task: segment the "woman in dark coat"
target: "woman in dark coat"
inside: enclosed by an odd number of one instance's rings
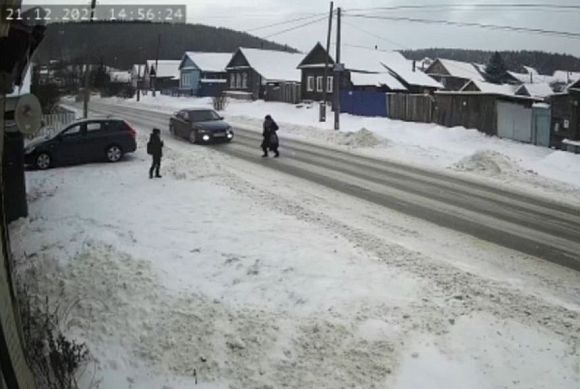
[[[160,168],[162,155],[162,149],[164,145],[160,137],[160,130],[155,128],[151,133],[149,141],[147,145],[147,151],[152,157],[152,164],[149,171],[149,177],[152,178],[155,171],[155,177],[161,178],[160,172]]]
[[[279,157],[278,146],[279,148],[279,142],[278,137],[276,133],[279,128],[275,121],[274,121],[270,115],[266,115],[263,125],[263,140],[261,146],[264,153],[262,157],[268,157],[268,150],[275,152],[275,157]]]

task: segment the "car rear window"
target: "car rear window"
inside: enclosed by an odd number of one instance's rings
[[[218,120],[220,119],[219,115],[215,112],[211,110],[202,110],[198,111],[190,111],[189,114],[190,120],[193,122],[200,122],[207,121]]]
[[[104,123],[104,127],[106,130],[113,131],[122,131],[126,129],[125,123],[122,121],[109,121]]]

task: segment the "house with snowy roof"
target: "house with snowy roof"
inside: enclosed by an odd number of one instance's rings
[[[144,79],[144,87],[147,89],[152,89],[154,88],[161,91],[168,92],[175,90],[179,87],[179,68],[180,60],[156,60],[147,60],[145,64]]]
[[[345,46],[341,53],[341,62],[344,66],[340,82],[341,91],[368,91],[418,93],[430,92],[442,88],[441,84],[418,69],[415,63],[406,59],[400,52],[373,50]],[[324,83],[325,65],[329,64],[326,72],[327,80],[327,95],[330,99],[334,94],[334,71],[335,63],[334,59],[321,44],[317,43],[314,47],[303,59],[298,66],[302,74],[302,98],[308,100],[320,101],[324,99]]]
[[[266,50],[250,48],[239,48],[233,55],[226,66],[227,76],[226,94],[230,97],[255,100],[261,98],[270,101],[298,102],[300,98],[300,72],[297,67],[304,54],[270,50]]]
[[[490,94],[508,96],[516,96],[516,91],[519,86],[508,84],[496,84],[478,80],[470,80],[459,90],[462,92],[479,92],[483,94]]]
[[[573,151],[580,152],[580,78],[567,86],[563,91],[550,95],[547,100],[551,106],[552,120],[552,130],[553,146],[570,149],[570,144],[566,145],[565,139],[579,144],[573,147]]]
[[[180,78],[179,88],[180,94],[203,96],[217,96],[224,90],[227,82],[227,77],[226,66],[232,57],[232,53],[198,52],[189,51],[184,53],[179,66]]]
[[[445,90],[458,91],[462,89],[465,84],[472,80],[477,81],[486,81],[481,71],[484,67],[483,65],[447,59],[437,58],[424,72],[441,83]]]
[[[515,95],[522,96],[527,96],[536,98],[545,99],[554,93],[549,83],[526,83],[528,84],[523,84],[518,87],[515,91]]]

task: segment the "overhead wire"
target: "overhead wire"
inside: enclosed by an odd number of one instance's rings
[[[393,45],[403,49],[409,49],[411,48],[405,46],[390,39],[379,35],[362,28],[346,21],[342,21],[343,24],[349,26],[349,27],[359,31],[373,37],[384,41],[392,44]]]
[[[439,24],[464,27],[475,27],[487,29],[520,32],[531,33],[543,35],[558,36],[573,39],[580,39],[580,33],[536,28],[521,27],[502,25],[490,24],[474,22],[463,22],[440,19],[429,19],[408,17],[390,16],[377,16],[361,14],[346,14],[344,15],[353,18],[359,18],[380,20],[403,21],[426,24]]]
[[[319,17],[323,15],[327,15],[328,13],[324,12],[326,13],[319,13],[293,19],[282,22],[273,23],[245,30],[247,32],[251,32],[269,28],[271,27],[275,27],[293,23],[305,20],[312,19]]]
[[[350,8],[344,11],[386,11],[417,10],[440,9],[463,9],[467,10],[502,9],[535,10],[540,10],[561,11],[580,10],[580,5],[555,4],[547,3],[470,3],[462,4],[440,3],[438,4],[417,4],[397,5],[376,7]]]
[[[326,15],[322,17],[306,23],[300,24],[300,25],[289,28],[270,34],[261,37],[259,38],[266,39],[288,32],[296,30],[319,22],[328,19],[328,15]]]

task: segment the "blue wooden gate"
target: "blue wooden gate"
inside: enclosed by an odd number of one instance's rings
[[[341,112],[362,116],[371,116],[388,117],[388,106],[387,95],[386,93],[370,91],[343,91],[341,94]]]

